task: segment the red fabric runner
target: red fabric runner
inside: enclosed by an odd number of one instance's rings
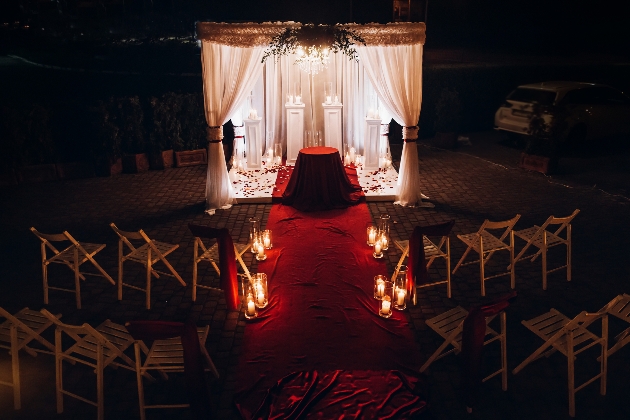
[[[125,326],[135,340],[149,341],[160,340],[181,336],[183,350],[184,370],[191,408],[196,420],[210,420],[211,408],[204,373],[203,363],[197,331],[195,324],[191,322],[186,323],[163,321],[130,321]]]
[[[241,389],[268,389],[281,378],[293,372],[303,371],[366,370],[398,370],[407,368],[416,371],[419,367],[418,353],[406,313],[394,310],[391,318],[385,319],[378,315],[378,301],[373,298],[373,279],[375,275],[388,273],[384,261],[375,259],[366,243],[365,225],[372,219],[365,203],[343,209],[304,213],[286,205],[273,205],[266,228],[272,230],[274,237],[274,248],[268,252],[268,259],[258,264],[258,271],[266,273],[269,279],[270,306],[260,311],[257,319],[247,324],[243,340],[243,349],[238,368],[238,382]],[[237,403],[249,413],[253,413],[265,397],[264,393],[242,395]]]
[[[298,372],[287,375],[271,387],[255,413],[244,413],[244,417],[254,419],[303,419],[307,418],[328,419],[402,419],[415,418],[426,410],[426,406],[423,383],[417,375],[405,375],[398,371],[338,371],[328,372]]]
[[[220,281],[221,288],[224,292],[228,310],[238,310],[240,302],[238,287],[236,259],[233,242],[231,236],[226,228],[217,229],[212,227],[189,224],[189,228],[194,236],[202,238],[211,239],[217,238],[219,251],[219,259]]]
[[[344,167],[337,149],[330,147],[312,147],[300,150],[294,168],[283,196],[283,203],[305,212],[344,208],[357,203],[364,195],[360,186],[351,183]]]
[[[409,296],[413,296],[416,291],[415,285],[429,283],[428,273],[426,265],[427,265],[425,254],[423,236],[447,236],[450,232],[456,221],[452,220],[445,223],[427,226],[419,226],[415,227],[409,242],[409,249],[407,273],[408,282],[407,283],[407,292]]]

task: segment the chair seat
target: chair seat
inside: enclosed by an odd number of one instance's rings
[[[447,257],[447,254],[439,250],[437,246],[429,239],[425,236],[423,236],[423,241],[425,256],[425,258],[443,257]],[[409,240],[395,240],[395,245],[403,252],[408,249],[409,244]]]
[[[552,308],[549,312],[527,321],[522,321],[522,324],[546,342],[572,320],[556,310]],[[600,338],[581,326],[577,325],[573,330],[573,344],[574,348],[582,344],[586,344],[592,340],[596,341]],[[552,344],[552,346],[566,356],[568,355],[567,336],[566,334]]]
[[[526,241],[539,248],[543,247],[543,236],[539,226],[535,225],[529,228],[517,231],[515,229],[514,233],[516,236]],[[566,240],[548,231],[547,232],[547,247],[549,247],[563,243],[566,243]]]
[[[183,348],[180,337],[176,337],[168,339],[155,340],[150,349],[142,369],[153,369],[183,372],[184,361],[183,356]],[[204,347],[207,332],[205,328],[198,328],[198,336],[200,341],[200,345]]]
[[[47,262],[54,262],[74,264],[74,246],[71,246],[50,258]],[[90,256],[92,256],[97,253],[101,250],[107,246],[105,244],[81,243],[80,244]],[[89,259],[80,252],[79,255],[79,260],[78,264],[81,265]]]
[[[483,241],[483,247],[484,253],[487,252],[500,250],[504,249],[508,249],[511,247],[486,231],[481,232],[481,237]],[[470,234],[457,235],[459,239],[463,241],[467,245],[472,248],[479,253],[479,233],[472,233]]]
[[[31,310],[27,308],[23,308],[13,316],[39,335],[53,323],[39,312]],[[0,344],[0,348],[10,349],[10,332],[11,322],[7,320],[0,324],[0,343],[7,343],[7,345]],[[17,327],[18,349],[25,347],[33,338],[30,334]]]
[[[149,248],[149,244],[145,244],[137,248],[128,254],[123,258],[126,260],[130,260],[141,263],[146,263]],[[152,240],[153,245],[158,249],[163,256],[166,256],[172,252],[180,246],[157,241],[156,240]],[[154,264],[161,259],[152,252],[152,257],[151,264]]]
[[[124,326],[114,323],[107,319],[95,329],[122,353],[134,343],[133,337],[129,334]],[[94,361],[97,356],[97,342],[92,336],[86,336],[82,341],[78,342],[63,353],[70,355],[75,353],[86,357]],[[103,346],[103,354],[105,358],[105,366],[113,361],[118,357],[117,353],[107,346]],[[126,359],[126,364],[120,365],[131,369],[135,369],[130,359]]]
[[[198,257],[198,261],[210,261],[219,262],[219,256],[218,243],[215,242],[211,247],[206,250],[203,254]],[[242,256],[246,252],[250,245],[248,244],[240,244],[236,243],[234,246],[238,256]]]
[[[624,294],[612,307],[608,308],[608,314],[616,317],[624,321],[630,322],[630,295]]]

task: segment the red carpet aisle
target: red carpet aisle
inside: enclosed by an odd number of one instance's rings
[[[366,225],[371,219],[367,205],[362,203],[345,209],[304,213],[288,206],[274,204],[268,219],[267,228],[272,230],[274,243],[266,261],[259,263],[259,271],[266,273],[269,279],[270,304],[266,309],[259,311],[259,318],[247,324],[244,335],[243,350],[238,369],[238,390],[246,390],[254,387],[265,390],[290,373],[299,371],[366,370],[417,370],[420,365],[412,332],[407,322],[406,314],[396,311],[390,319],[382,319],[377,312],[377,302],[373,297],[373,277],[378,274],[387,274],[385,263],[375,259],[366,243]],[[266,393],[256,396],[243,394],[236,399],[245,411],[253,412],[264,397]]]

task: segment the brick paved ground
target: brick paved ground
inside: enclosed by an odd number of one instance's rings
[[[542,223],[550,214],[564,216],[579,208],[581,212],[574,221],[574,280],[568,284],[562,272],[550,275],[548,291],[542,291],[540,264],[524,261],[517,266],[518,301],[508,309],[508,363],[511,370],[542,343],[519,323],[554,308],[572,317],[583,310],[595,311],[619,293],[628,292],[629,269],[625,263],[629,242],[630,211],[627,202],[588,188],[568,188],[551,182],[539,175],[489,163],[468,155],[419,146],[423,191],[436,204],[434,209],[404,208],[388,203],[369,203],[373,218],[386,211],[393,218],[392,238],[407,239],[415,225],[456,219],[452,240],[454,264],[465,250],[454,234],[475,231],[485,218],[500,220],[522,214],[516,229]],[[144,229],[152,238],[181,245],[169,259],[190,284],[193,239],[186,224],[194,222],[229,228],[235,240],[247,240],[246,218],[256,215],[266,221],[271,205],[239,205],[210,217],[203,214],[204,167],[193,167],[134,175],[40,184],[25,184],[0,190],[0,230],[2,234],[0,305],[12,313],[26,306],[35,309],[43,308],[38,240],[27,230],[31,225],[43,232],[69,231],[80,240],[108,244],[96,258],[111,275],[116,274],[117,238],[107,224],[113,221],[124,230]],[[235,364],[241,352],[256,350],[242,348],[241,343],[246,324],[243,314],[227,312],[224,300],[214,291],[200,290],[197,302],[191,302],[191,286],[184,288],[171,279],[154,281],[152,310],[145,310],[143,293],[127,289],[121,302],[116,300],[116,289],[100,278],[89,278],[82,289],[84,309],[75,310],[74,295],[51,291],[50,311],[63,313],[63,321],[72,324],[86,322],[95,325],[106,319],[121,323],[135,319],[183,320],[191,316],[200,325],[211,325],[207,347],[222,377],[210,380],[217,418],[237,418],[231,404]],[[432,416],[437,419],[471,418],[480,419],[555,419],[568,417],[566,359],[558,353],[530,365],[517,375],[510,374],[508,392],[501,391],[499,378],[483,384],[478,409],[468,417],[460,401],[460,380],[457,356],[449,356],[434,363],[428,371]],[[23,409],[14,412],[9,388],[0,387],[0,411],[2,419],[82,419],[95,417],[95,408],[66,398],[65,414],[55,415],[54,368],[52,356],[22,356]],[[422,353],[413,356],[425,360],[440,343],[436,334],[426,327],[425,320],[460,304],[465,307],[482,302],[476,265],[462,268],[453,277],[453,298],[448,300],[444,286],[421,291],[418,304],[408,310]],[[591,385],[578,393],[577,413],[579,418],[630,419],[626,379],[630,374],[630,345],[609,359],[608,396],[599,396],[597,385]],[[135,376],[131,371],[108,369],[105,379],[108,419],[138,418]],[[70,366],[64,379],[72,389],[94,390],[94,374],[88,370]],[[184,384],[178,379],[148,387],[148,396],[159,400],[180,398]],[[594,353],[588,352],[578,358],[578,379],[597,370]],[[488,298],[509,291],[509,279],[501,278],[487,282]],[[72,285],[65,267],[53,267],[50,281]],[[187,410],[159,411],[149,418],[189,418]],[[140,268],[126,265],[126,279],[142,284],[143,274]],[[507,255],[495,255],[489,264],[489,270],[499,270],[507,266]],[[0,379],[7,377],[10,361],[6,352],[0,352]],[[218,286],[218,278],[211,270],[202,272],[204,281]],[[564,254],[554,249],[549,260],[551,265],[561,263]],[[393,247],[388,252],[390,273],[399,256]],[[496,348],[486,350],[487,365],[498,360]],[[611,337],[624,327],[611,318]],[[248,252],[245,260],[255,272],[256,264]]]

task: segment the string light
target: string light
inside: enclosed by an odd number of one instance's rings
[[[301,70],[308,74],[316,75],[328,66],[330,50],[326,47],[322,49],[314,45],[309,47],[305,50],[302,46],[298,46],[296,50],[297,59],[295,60],[295,64],[298,64]]]

